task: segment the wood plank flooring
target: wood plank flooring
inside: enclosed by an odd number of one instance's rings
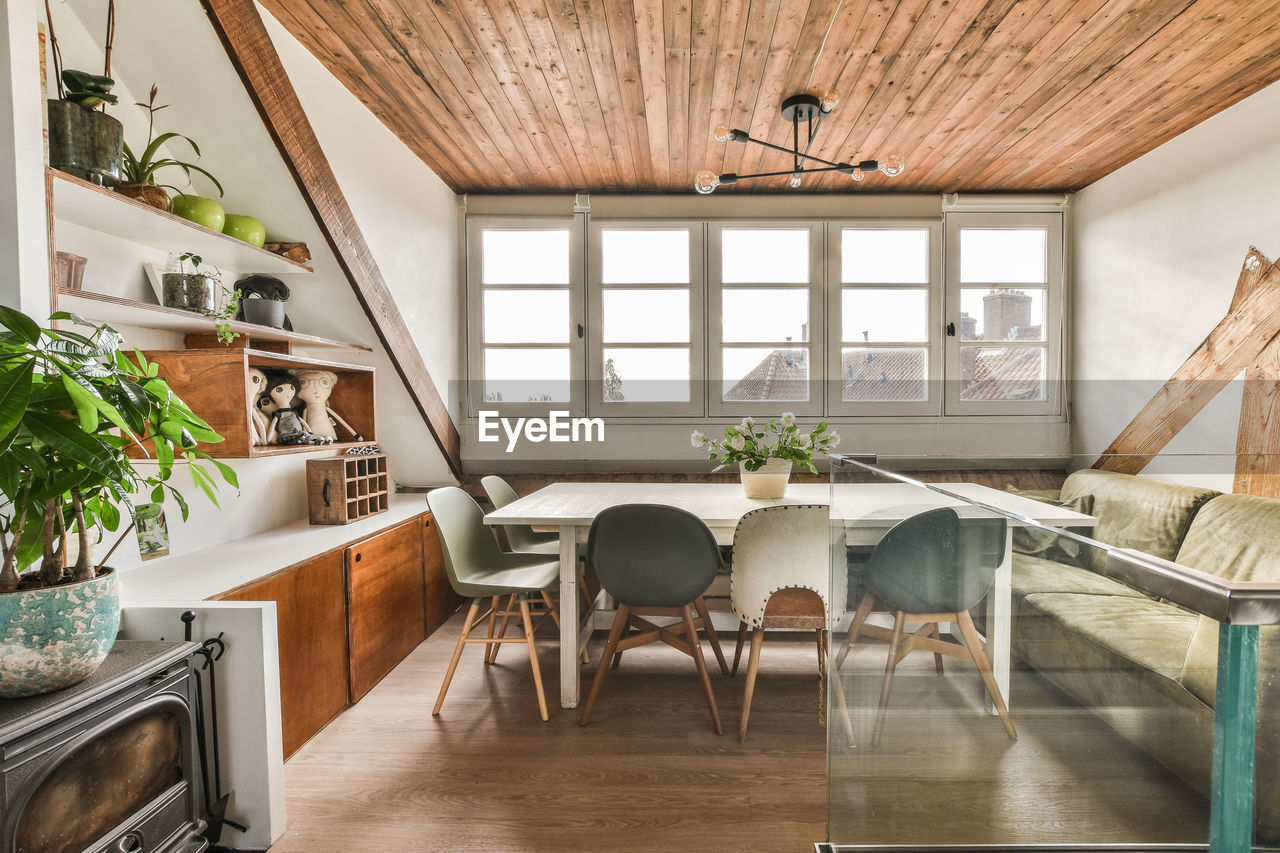
[[[808,851],[827,834],[826,733],[818,724],[816,650],[808,634],[771,634],[765,642],[746,744],[735,739],[744,680],[711,673],[727,735],[717,738],[690,659],[660,644],[630,651],[606,682],[589,726],[580,729],[576,712],[552,707],[550,723],[539,722],[527,655],[521,645],[504,647],[495,666],[484,667],[480,648],[466,650],[440,717],[429,714],[461,623],[457,614],[366,696],[299,751],[286,765],[287,831],[271,853],[345,853],[353,849],[415,853],[434,851]],[[838,816],[832,822],[833,842],[879,844],[1205,840],[1208,806],[1200,797],[1030,672],[1016,673],[1012,706],[1020,740],[1009,741],[997,719],[981,714],[981,685],[974,669],[949,660],[945,677],[935,677],[930,654],[910,656],[898,671],[881,749],[859,749],[840,734],[831,767]],[[869,733],[887,646],[862,642],[846,663],[846,688],[854,696],[854,731]],[[541,666],[551,695],[558,676],[556,639],[549,626],[539,633]],[[604,642],[599,633],[590,650],[597,656]]]

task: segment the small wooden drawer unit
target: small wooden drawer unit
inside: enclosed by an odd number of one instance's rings
[[[310,524],[344,524],[386,511],[388,507],[389,485],[385,453],[371,455],[347,456],[307,460],[308,503]]]

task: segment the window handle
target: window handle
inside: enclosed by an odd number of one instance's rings
[[[948,337],[954,337],[956,333],[955,326],[954,322],[949,322],[946,327],[946,333]]]
[[[577,328],[577,335],[580,340],[584,337],[584,329],[583,324],[579,323],[576,328]]]

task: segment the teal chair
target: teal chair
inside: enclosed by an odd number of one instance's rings
[[[530,525],[502,525],[496,528],[499,541],[505,551],[522,553],[559,554],[559,538],[557,532],[535,532]],[[492,475],[482,478],[481,485],[494,509],[499,509],[517,500],[518,496],[508,483],[500,477]]]
[[[879,745],[895,669],[910,652],[919,648],[934,653],[936,670],[941,675],[943,655],[971,661],[976,666],[1010,739],[1018,737],[969,611],[986,597],[993,585],[995,572],[1005,556],[1006,522],[1003,518],[960,519],[953,508],[940,508],[920,513],[896,524],[874,548],[860,581],[864,590],[840,661],[861,633],[876,634],[865,622],[874,609],[888,609],[895,621],[888,634],[889,650],[871,745]],[[946,621],[958,625],[964,644],[943,641],[938,625]],[[905,623],[922,624],[913,634],[905,635]]]
[[[473,499],[457,487],[434,489],[427,496],[427,502],[439,530],[446,571],[451,585],[458,594],[472,599],[464,624],[432,713],[438,716],[465,645],[482,644],[486,646],[486,664],[493,663],[500,643],[525,643],[528,649],[542,721],[549,719],[538,659],[529,605],[529,595],[542,596],[558,582],[559,558],[545,555],[509,553],[501,551],[491,529],[483,523],[484,512]],[[524,637],[505,638],[507,620],[518,614],[524,627]],[[488,637],[470,637],[471,632],[487,618],[489,625]],[[503,632],[494,636],[494,619],[503,616]],[[480,614],[485,599],[489,599],[489,611]],[[499,609],[502,597],[507,597],[506,609]]]

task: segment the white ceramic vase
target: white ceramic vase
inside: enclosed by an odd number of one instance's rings
[[[747,498],[754,499],[778,499],[784,497],[792,466],[791,460],[771,458],[757,471],[748,471],[743,463],[739,463],[741,481]]]

